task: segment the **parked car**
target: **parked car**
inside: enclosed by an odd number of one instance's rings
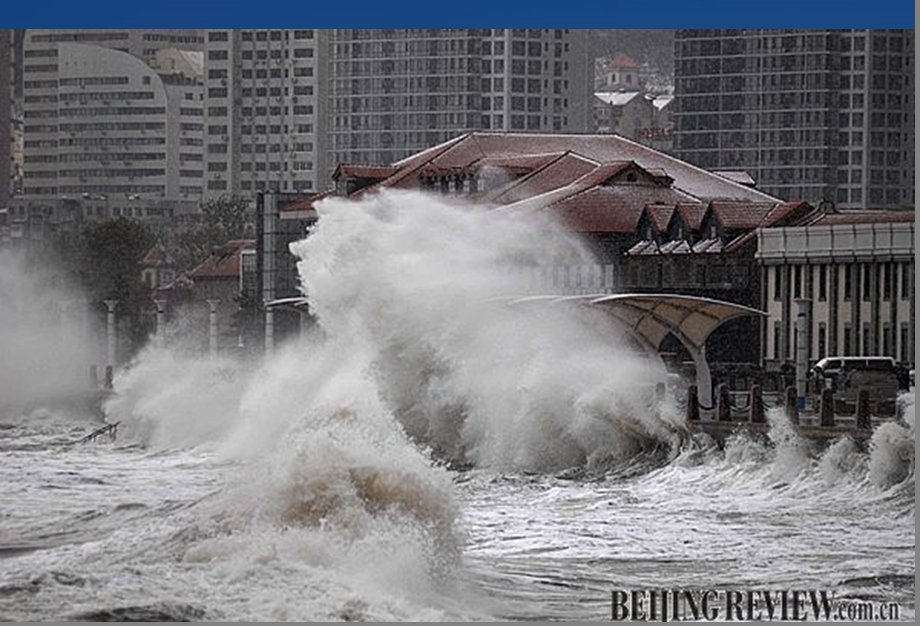
[[[829,387],[848,402],[855,402],[856,394],[860,388],[870,389],[874,402],[893,404],[899,389],[903,387],[904,371],[893,358],[885,356],[862,356],[858,357],[842,356],[831,356],[820,359],[810,371],[811,375],[817,379],[818,387]]]

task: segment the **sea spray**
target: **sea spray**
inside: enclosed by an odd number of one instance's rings
[[[900,422],[887,422],[879,425],[875,430],[869,443],[870,456],[868,466],[868,478],[875,486],[884,489],[909,481],[913,484],[915,468],[915,392],[911,391],[898,397],[899,411],[902,418]]]
[[[120,422],[123,435],[146,445],[157,447],[187,447],[221,440],[237,422],[241,397],[251,373],[244,364],[225,358],[213,359],[183,353],[155,343],[145,348],[131,363],[118,371],[113,382],[115,393],[104,404],[107,422]]]
[[[89,329],[87,303],[78,289],[61,283],[58,272],[29,261],[21,254],[0,249],[0,419],[17,419],[21,413],[40,407],[77,404],[74,400],[87,391],[90,362],[94,361],[93,336]]]
[[[567,231],[548,220],[491,211],[420,194],[387,191],[357,202],[333,199],[318,204],[319,223],[307,239],[293,245],[304,289],[323,328],[331,337],[345,337],[369,354],[373,375],[385,402],[413,438],[452,459],[500,469],[552,471],[612,456],[630,456],[645,447],[674,439],[673,427],[656,412],[650,391],[662,370],[620,345],[622,333],[600,332],[596,312],[582,310],[576,305],[542,303],[514,305],[508,299],[533,293],[533,276],[549,274],[559,265],[585,265],[595,262],[586,248]]]

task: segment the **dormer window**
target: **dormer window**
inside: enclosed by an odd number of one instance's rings
[[[627,182],[635,182],[638,180],[638,176],[636,172],[632,171],[629,172],[628,171],[625,178]]]
[[[716,222],[711,222],[709,228],[709,238],[712,239],[716,239],[717,237],[717,227],[715,223]]]

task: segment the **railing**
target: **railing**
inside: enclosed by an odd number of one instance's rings
[[[90,433],[77,441],[76,444],[81,444],[93,442],[99,437],[104,435],[108,435],[110,440],[113,441],[117,438],[117,430],[120,422],[115,422],[113,423],[107,424]]]
[[[766,429],[765,408],[771,406],[783,406],[788,420],[794,425],[803,429],[801,433],[807,437],[832,438],[846,432],[858,438],[867,438],[871,433],[873,419],[898,419],[898,414],[887,415],[873,414],[870,389],[860,387],[853,412],[841,413],[840,407],[850,407],[840,399],[835,397],[832,389],[823,389],[819,398],[812,399],[811,408],[807,413],[800,410],[795,387],[787,387],[780,404],[766,403],[760,385],[753,385],[749,392],[731,392],[725,384],[719,384],[716,389],[714,405],[711,409],[700,406],[696,386],[688,388],[686,411],[688,425],[718,437],[725,436],[738,427],[759,430]],[[712,419],[701,420],[701,410],[712,411]],[[881,406],[881,402],[876,402],[875,407]]]

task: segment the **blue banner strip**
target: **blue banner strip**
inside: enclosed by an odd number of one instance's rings
[[[345,0],[337,2],[310,0],[262,0],[254,3],[237,0],[161,0],[154,2],[51,0],[29,2],[8,0],[0,13],[0,28],[287,28],[292,27],[323,28],[530,28],[914,28],[915,8],[913,0],[768,0],[760,2],[745,0],[664,0],[635,2],[599,1],[551,2],[544,0],[464,0],[460,2],[425,0]]]

